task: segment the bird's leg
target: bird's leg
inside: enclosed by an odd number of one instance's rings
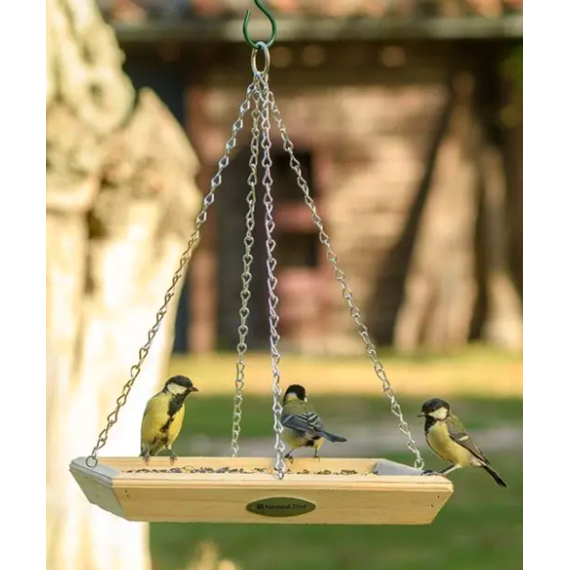
[[[146,466],[147,465],[148,467],[150,460],[150,454],[148,449],[147,451],[140,455],[144,458],[143,459]]]
[[[292,455],[293,449],[291,449],[284,457],[285,460],[289,460],[292,464],[294,461],[294,459]]]
[[[439,472],[439,474],[445,476],[458,468],[460,466],[454,465],[453,464],[451,465]]]
[[[321,458],[320,457],[318,453],[319,450],[316,448],[315,447],[314,455],[314,459],[317,459],[319,462]]]
[[[459,467],[457,466],[452,464],[441,471],[426,470],[422,472],[422,475],[434,476],[441,475],[445,476],[453,471]]]
[[[171,465],[175,465],[174,464],[178,458],[171,448],[167,448],[170,454],[170,461]]]

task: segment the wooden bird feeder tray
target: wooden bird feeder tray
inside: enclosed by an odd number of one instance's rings
[[[423,525],[431,523],[453,492],[453,484],[444,476],[422,476],[419,470],[386,460],[368,459],[295,459],[284,479],[278,480],[273,473],[273,458],[180,457],[173,467],[167,457],[154,457],[147,467],[140,458],[101,457],[96,468],[87,467],[84,457],[73,460],[70,466],[71,472],[90,502],[129,521],[161,522],[243,523],[369,525]]]
[[[285,448],[282,438],[279,360],[278,306],[273,213],[270,143],[271,116],[277,123],[283,144],[311,217],[319,232],[319,237],[364,344],[384,393],[391,400],[391,411],[398,417],[400,429],[408,439],[407,447],[416,455],[415,465],[421,467],[423,462],[352,294],[310,193],[267,80],[269,61],[268,45],[258,41],[252,55],[253,82],[249,86],[224,154],[196,220],[195,227],[145,343],[139,351],[137,364],[131,367],[130,376],[90,456],[74,459],[69,468],[90,503],[129,521],[298,524],[419,525],[431,523],[453,492],[453,484],[443,476],[422,476],[421,470],[383,459],[304,459],[296,457],[293,463],[282,461]],[[252,109],[252,131],[248,203],[244,248],[238,352],[232,432],[232,458],[182,457],[172,466],[168,457],[152,457],[148,467],[140,457],[98,457],[137,377],[146,358],[193,251],[217,189],[247,112]],[[275,443],[276,458],[244,458],[237,456],[245,375],[251,274],[253,250],[258,167],[262,167],[264,194],[270,341]],[[260,72],[255,58],[260,50],[266,63]]]

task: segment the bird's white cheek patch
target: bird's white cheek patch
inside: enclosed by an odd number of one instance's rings
[[[184,387],[180,386],[176,384],[170,384],[168,387],[169,392],[175,395],[177,395],[185,393],[188,390]]]
[[[442,407],[435,410],[429,414],[435,419],[438,420],[445,420],[448,414],[447,409],[443,407]]]

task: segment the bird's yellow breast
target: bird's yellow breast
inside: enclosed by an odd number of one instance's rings
[[[185,409],[184,405],[170,418],[168,411],[170,400],[168,394],[159,393],[148,402],[143,419],[141,429],[141,443],[149,445],[158,440],[164,440],[164,445],[167,446],[174,442],[180,433],[184,417]]]
[[[438,422],[432,426],[427,435],[427,439],[428,443],[435,453],[446,461],[465,468],[471,464],[472,454],[466,449],[451,439],[446,422]]]
[[[283,439],[291,448],[295,449],[303,447],[310,447],[319,451],[324,442],[324,438],[320,437],[313,441],[310,434],[304,433],[300,433],[294,430],[287,428],[285,428],[282,435]]]

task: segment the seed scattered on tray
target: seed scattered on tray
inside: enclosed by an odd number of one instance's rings
[[[231,468],[227,466],[218,468],[204,467],[197,468],[190,466],[185,466],[181,467],[175,467],[160,469],[152,469],[144,468],[127,470],[126,473],[161,473],[184,474],[223,474],[227,473],[232,474],[272,474],[274,470],[266,468],[253,468],[249,470],[242,468]],[[294,473],[288,468],[287,473],[302,475],[358,475],[358,471],[344,469],[337,472],[333,472],[329,470],[324,470],[315,472],[305,469]],[[371,475],[370,471],[360,473],[360,475]]]

